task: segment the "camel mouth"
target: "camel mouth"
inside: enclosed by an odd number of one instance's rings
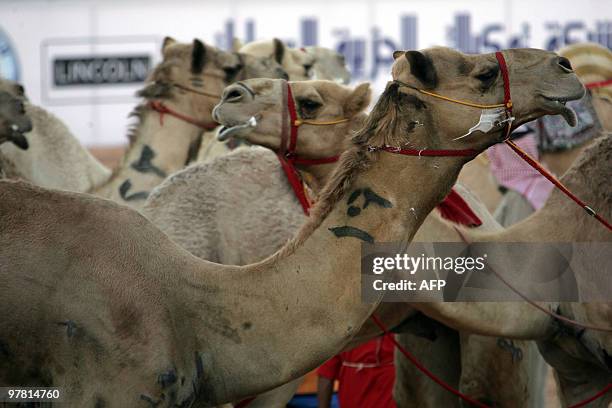
[[[553,96],[541,95],[544,101],[544,105],[547,112],[552,115],[560,115],[564,118],[568,125],[572,127],[576,126],[577,122],[577,116],[575,112],[571,107],[567,106],[567,102],[580,99],[583,96],[584,92],[583,90],[578,94],[577,92],[575,95],[567,96]]]
[[[28,123],[23,129],[16,124],[12,124],[10,128],[10,133],[8,138],[12,143],[18,147],[23,150],[27,150],[29,146],[27,139],[24,134],[32,130],[32,126]]]
[[[217,140],[223,142],[227,140],[232,137],[238,137],[245,130],[251,130],[257,126],[258,122],[256,116],[251,116],[248,120],[242,123],[238,124],[225,126],[225,125],[221,126],[217,132]]]

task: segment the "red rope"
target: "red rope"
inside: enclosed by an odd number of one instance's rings
[[[609,230],[612,231],[612,225],[584,202],[575,195],[548,171],[535,160],[514,143],[510,140],[506,140],[506,144],[516,153],[532,167],[535,169],[552,183],[567,196],[584,209],[588,214],[596,219]]]
[[[219,125],[216,123],[208,123],[202,122],[173,110],[166,106],[163,102],[157,101],[150,101],[149,106],[160,114],[160,123],[163,127],[163,120],[164,114],[168,114],[184,121],[205,130],[211,130],[215,129]]]
[[[423,373],[435,382],[448,391],[474,406],[482,408],[492,408],[473,399],[457,390],[435,375],[417,360],[416,357],[395,340],[394,336],[389,336],[389,337],[396,348],[413,364]],[[375,324],[386,334],[390,334],[385,325],[379,319],[374,313],[370,317]]]
[[[612,383],[609,383],[609,384],[593,396],[582,401],[567,408],[579,408],[584,406],[592,402],[606,394],[606,393],[612,389]]]
[[[612,79],[608,79],[603,81],[593,82],[585,84],[585,86],[587,89],[591,89],[604,87],[612,85]]]

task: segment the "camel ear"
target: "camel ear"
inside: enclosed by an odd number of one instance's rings
[[[396,60],[400,57],[405,54],[405,51],[397,50],[395,50],[392,55],[393,55],[393,59]]]
[[[192,58],[191,67],[191,72],[195,74],[201,73],[203,69],[205,64],[206,50],[205,46],[199,39],[194,39],[193,42]]]
[[[423,84],[427,88],[435,88],[438,82],[435,68],[431,59],[426,55],[418,51],[407,51],[404,55],[410,65],[411,74]]]
[[[285,46],[283,42],[279,39],[274,37],[273,41],[274,45],[274,58],[278,64],[282,65],[282,61],[284,56],[285,50]]]
[[[238,52],[243,45],[240,39],[239,39],[235,37],[233,38],[232,47],[232,51],[234,52]]]
[[[168,46],[169,46],[176,43],[176,40],[173,38],[169,36],[166,36],[163,40],[162,47],[161,51],[164,52]]]
[[[347,99],[345,103],[344,110],[346,116],[351,117],[365,110],[369,104],[371,100],[371,96],[372,92],[369,83],[362,83],[355,88],[351,94]]]

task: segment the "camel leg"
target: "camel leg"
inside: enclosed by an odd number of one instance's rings
[[[402,333],[397,336],[398,342],[414,355],[429,369],[436,375],[452,386],[458,389],[460,369],[460,360],[459,337],[456,331],[445,326],[420,314],[419,314],[402,325]],[[397,350],[395,355],[396,373],[396,379],[393,394],[398,408],[415,408],[458,407],[458,400],[455,396],[443,389],[420,371]]]
[[[543,395],[546,366],[536,347],[535,343],[528,341],[511,340],[503,338],[489,337],[467,334],[461,334],[462,368],[460,388],[463,393],[483,402],[488,405],[499,407],[538,407],[543,406]]]

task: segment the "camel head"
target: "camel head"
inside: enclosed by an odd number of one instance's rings
[[[24,134],[32,130],[32,123],[30,119],[26,114],[24,105],[21,99],[6,91],[0,90],[0,144],[5,142],[10,141],[22,149],[27,149],[29,145]]]
[[[343,55],[333,50],[327,48],[314,46],[304,48],[306,52],[314,57],[315,60],[311,70],[311,79],[321,79],[334,81],[343,84],[349,84],[351,77],[351,75],[345,64],[345,59]]]
[[[315,62],[315,57],[309,53],[305,52],[304,50],[288,48],[280,39],[276,39],[270,40],[258,41],[246,44],[239,49],[240,53],[247,54],[253,56],[272,59],[281,64],[284,69],[289,76],[289,79],[295,81],[311,79],[311,71]]]
[[[329,81],[316,80],[289,82],[298,118],[303,121],[322,123],[340,121],[343,122],[325,125],[316,125],[305,123],[299,126],[296,150],[298,155],[310,158],[318,158],[340,153],[345,150],[350,130],[356,130],[362,125],[366,117],[364,110],[370,102],[371,94],[369,84],[360,84],[355,89]],[[244,139],[251,143],[261,145],[276,151],[280,151],[283,128],[283,121],[289,122],[287,103],[285,96],[287,82],[283,80],[259,79],[249,79],[226,87],[221,101],[215,108],[213,115],[216,120],[223,125],[218,135],[223,140],[231,136]],[[249,125],[253,120],[257,123],[253,126]]]
[[[163,60],[155,68],[149,78],[149,84],[138,94],[150,100],[163,100],[174,105],[181,112],[203,122],[212,122],[211,112],[220,97],[222,91],[228,84],[240,79],[252,77],[263,77],[282,78],[286,76],[280,65],[270,60],[226,52],[206,44],[195,38],[192,43],[180,43],[170,37],[166,37],[163,42],[162,50]]]
[[[386,93],[401,93],[393,98],[413,117],[410,131],[420,127],[434,129],[438,140],[426,142],[436,144],[438,149],[453,149],[472,148],[480,150],[505,138],[505,108],[488,108],[468,106],[442,99],[441,97],[482,105],[504,104],[504,79],[495,54],[469,55],[447,48],[437,47],[420,51],[394,51],[395,62],[392,67],[393,82],[388,85]],[[584,89],[571,67],[569,60],[547,51],[532,49],[512,49],[503,51],[509,74],[509,84],[513,107],[512,129],[543,115],[562,115],[570,125],[576,125],[576,114],[564,104],[582,97]],[[479,122],[483,125],[471,130]]]

